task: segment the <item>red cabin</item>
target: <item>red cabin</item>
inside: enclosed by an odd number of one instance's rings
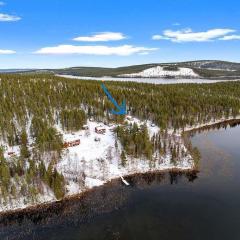
[[[64,142],[64,148],[72,147],[80,145],[80,139],[77,139],[77,140],[66,142]]]

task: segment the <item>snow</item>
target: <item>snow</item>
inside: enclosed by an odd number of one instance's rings
[[[123,76],[122,79],[119,75],[119,77],[88,77],[82,76],[62,75],[57,75],[55,76],[71,79],[87,80],[98,81],[103,81],[132,82],[140,83],[161,84],[178,84],[189,83],[200,84],[202,83],[209,84],[221,82],[231,82],[240,81],[240,79],[227,79],[229,80],[224,79],[220,79],[216,80],[212,79],[204,79],[200,77],[198,78],[182,77],[174,78],[158,77],[151,77],[153,78],[147,77],[140,77],[142,76],[136,77],[129,77]]]
[[[15,157],[19,157],[20,155],[20,146],[12,146],[4,145],[4,151],[5,149],[4,153],[4,157],[7,159],[8,159],[15,156]],[[10,155],[9,155],[10,153],[14,153]]]
[[[129,184],[123,177],[126,175],[137,173],[143,173],[151,171],[171,169],[171,168],[186,169],[191,169],[194,165],[193,161],[190,155],[181,160],[175,165],[171,163],[171,158],[169,154],[164,157],[159,156],[154,166],[151,165],[149,160],[142,158],[138,159],[128,156],[127,157],[127,162],[126,166],[122,167],[120,156],[122,148],[120,143],[117,141],[115,133],[111,130],[118,125],[111,126],[92,121],[87,121],[88,130],[82,130],[73,134],[69,133],[61,132],[65,141],[71,141],[77,138],[80,138],[81,144],[77,146],[66,149],[63,154],[62,160],[57,164],[57,168],[69,182],[73,181],[84,182],[84,187],[80,188],[76,187],[75,184],[70,183],[67,185],[68,195],[75,194],[90,188],[101,185],[115,178],[121,178],[124,184],[129,185]],[[159,127],[154,125],[150,120],[142,121],[134,117],[127,116],[125,120],[129,123],[135,123],[139,126],[145,124],[147,125],[148,130],[150,137],[159,132]],[[99,134],[95,132],[95,128],[100,125],[106,129],[105,134]],[[188,150],[184,146],[183,142],[180,142],[180,146],[186,151]],[[84,172],[85,180],[79,178]],[[96,138],[100,138],[99,142],[94,141]],[[115,147],[116,140],[118,144],[118,148]]]
[[[240,120],[240,115],[235,116],[237,117],[233,117],[225,118],[223,117],[219,119],[211,119],[208,123],[196,124],[192,126],[189,125],[184,128],[184,131],[190,131],[196,129],[200,129],[198,128],[209,126],[220,123],[225,121],[236,120]],[[180,135],[182,131],[180,131],[179,133]]]
[[[78,192],[80,191],[80,187],[79,184],[72,181],[69,181],[67,185],[68,193],[69,195],[73,195]]]
[[[78,162],[83,159],[85,159],[87,163],[88,162],[97,158],[104,157],[107,149],[109,147],[113,147],[115,142],[115,139],[113,135],[113,132],[110,131],[110,127],[106,126],[107,131],[105,134],[101,134],[95,133],[95,127],[99,126],[100,125],[96,122],[92,122],[88,121],[88,124],[89,130],[82,130],[78,132],[74,133],[74,134],[61,132],[63,135],[64,141],[70,141],[81,138],[80,139],[81,142],[79,146],[68,148],[68,149],[65,153],[65,159],[61,162],[61,166],[67,164],[68,164],[68,157],[72,158],[71,159],[71,163],[75,166],[76,163],[78,167]],[[98,142],[95,141],[95,138],[100,138],[100,141]]]
[[[49,187],[44,184],[43,185],[43,192],[42,194],[38,194],[36,202],[28,197],[15,198],[7,199],[7,201],[8,202],[4,203],[1,198],[0,205],[0,212],[2,212],[12,210],[23,209],[29,207],[34,206],[37,204],[46,203],[56,201],[56,199],[52,191]]]
[[[199,77],[199,75],[194,72],[191,68],[187,68],[179,67],[177,71],[164,70],[164,67],[158,66],[150,68],[149,68],[142,71],[138,73],[126,74],[122,74],[118,76],[123,77],[147,77],[145,78],[152,77],[191,77]]]
[[[80,139],[80,145],[69,147],[63,150],[62,157],[56,165],[57,170],[64,175],[66,183],[66,196],[71,196],[101,185],[116,178],[120,178],[124,184],[128,186],[129,184],[124,178],[124,176],[137,173],[144,173],[175,168],[180,169],[192,169],[194,166],[193,160],[189,154],[175,164],[171,163],[171,157],[168,153],[166,156],[161,156],[154,152],[154,165],[147,159],[143,157],[137,158],[127,156],[126,166],[122,166],[120,157],[122,149],[122,147],[113,130],[113,129],[119,125],[115,124],[104,125],[105,123],[87,120],[88,129],[75,132],[66,132],[62,130],[61,126],[57,125],[55,127],[63,136],[64,141],[68,142]],[[0,211],[20,209],[35,205],[41,203],[56,201],[56,199],[51,189],[44,184],[43,192],[38,194],[37,199],[34,201],[26,197],[22,197],[9,201],[5,204],[0,202]],[[129,123],[136,123],[138,126],[146,124],[150,137],[159,132],[160,128],[148,120],[142,121],[127,115],[126,120]],[[102,126],[106,131],[103,135],[95,132],[96,126]],[[179,141],[180,146],[186,153],[187,151],[180,137]],[[11,150],[19,152],[19,146],[14,146]],[[46,159],[44,161],[47,167],[48,157],[46,154]],[[95,141],[96,137],[100,139],[100,141]]]
[[[87,177],[85,181],[86,185],[90,188],[103,185],[104,183],[104,181],[101,181],[101,180],[88,177]]]
[[[137,173],[142,173],[174,169],[186,170],[194,168],[194,163],[192,158],[184,145],[181,135],[183,130],[179,130],[175,132],[172,128],[168,130],[168,135],[174,137],[174,141],[178,143],[181,149],[186,153],[186,157],[180,159],[174,165],[171,161],[171,156],[168,151],[165,156],[161,156],[155,153],[153,155],[155,159],[154,163],[142,157],[138,158],[127,156],[126,166],[122,167],[120,155],[122,150],[121,143],[117,140],[116,135],[112,130],[119,125],[113,124],[105,125],[102,123],[87,120],[88,129],[70,133],[63,131],[59,125],[55,127],[63,136],[64,141],[72,141],[80,139],[80,145],[68,148],[63,151],[62,159],[56,164],[56,168],[64,175],[66,182],[66,195],[69,196],[83,192],[94,187],[100,186],[113,179],[120,178],[124,184],[128,186],[130,184],[123,178],[125,176]],[[37,196],[37,200],[31,200],[28,196],[16,198],[10,198],[4,203],[3,199],[0,199],[0,212],[10,210],[23,209],[38,204],[56,201],[54,194],[49,187],[42,183],[42,191]],[[142,121],[136,118],[127,115],[125,121],[129,123],[135,123],[139,126],[146,124],[150,137],[159,132],[160,128],[148,120]],[[233,119],[240,119],[240,115],[235,117],[214,119],[204,124],[197,124],[193,126],[187,126],[184,130],[187,131],[205,126],[211,125]],[[10,147],[4,144],[6,151],[15,151],[18,156],[20,150],[19,146]],[[105,134],[99,134],[95,132],[95,127],[102,125],[106,130]],[[94,141],[97,137],[101,141]],[[7,154],[7,159],[12,160]],[[118,147],[114,146],[117,141]]]

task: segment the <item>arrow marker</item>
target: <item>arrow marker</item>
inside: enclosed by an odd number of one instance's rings
[[[112,109],[111,112],[112,114],[119,115],[125,115],[126,113],[126,103],[124,99],[122,103],[120,106],[119,106],[115,99],[113,98],[104,84],[103,82],[101,85],[101,86],[103,90],[107,96],[108,98],[114,105],[118,110],[119,111],[116,111]]]

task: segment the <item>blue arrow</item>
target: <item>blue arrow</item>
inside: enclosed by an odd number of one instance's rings
[[[119,111],[116,111],[112,109],[111,112],[112,114],[119,115],[125,115],[126,113],[126,103],[124,99],[121,106],[118,105],[118,104],[114,98],[113,98],[104,84],[103,82],[101,85],[101,86],[103,90],[107,96],[110,101],[111,101],[118,110]]]

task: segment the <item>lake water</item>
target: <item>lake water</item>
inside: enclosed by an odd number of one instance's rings
[[[0,218],[0,239],[33,239],[80,240],[84,239],[109,240],[131,239],[142,240],[159,239],[164,240],[173,239],[192,240],[221,239],[240,240],[240,234],[240,140],[240,125],[235,127],[201,132],[192,137],[192,142],[201,152],[202,158],[197,176],[188,174],[167,173],[135,176],[127,179],[132,185],[129,187],[122,185],[120,180],[108,185],[101,187],[90,193],[81,201],[66,202],[59,207],[54,207],[49,213],[48,208],[40,214],[35,213],[30,218],[19,215],[17,221],[14,216],[7,221],[14,223],[11,227],[4,227],[4,221]]]
[[[112,81],[131,82],[143,83],[162,84],[168,84],[187,83],[212,83],[228,81],[239,81],[237,80],[217,80],[211,79],[213,80],[207,79],[178,79],[150,78],[123,78],[105,77],[84,77],[80,76],[64,75],[55,75],[58,76],[66,78],[78,79],[85,80],[93,80],[108,81]]]

